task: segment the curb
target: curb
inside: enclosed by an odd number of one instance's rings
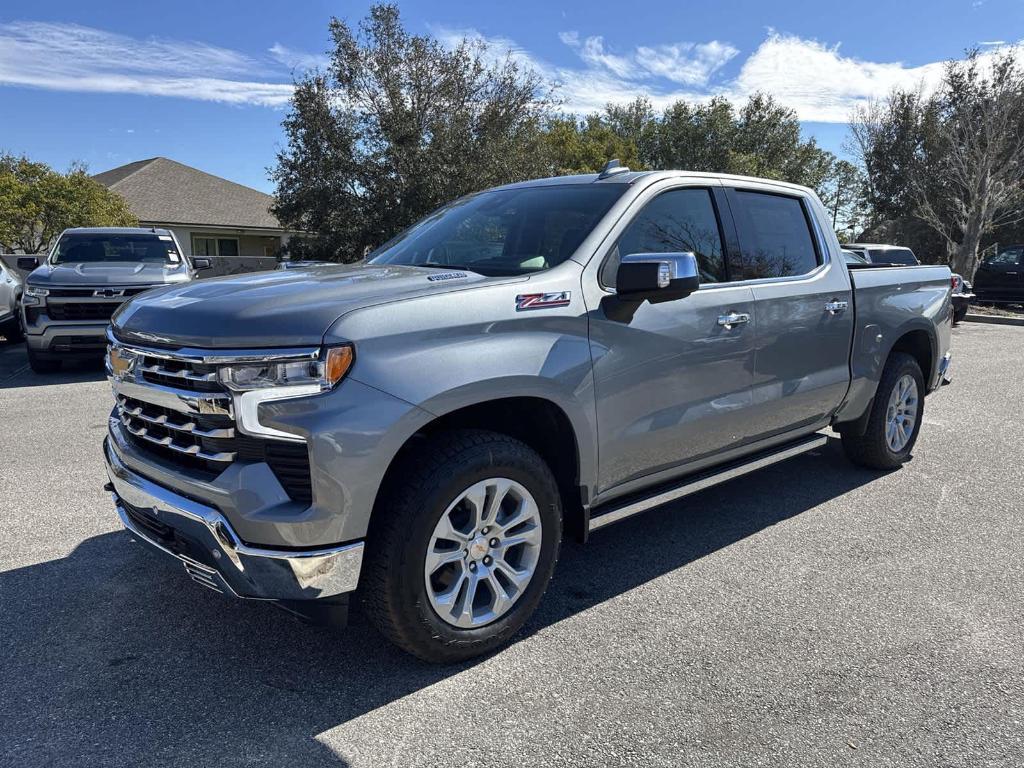
[[[1024,327],[1024,317],[1012,317],[994,316],[972,313],[968,313],[964,319],[965,322],[986,323],[990,324],[1016,326],[1020,326]]]

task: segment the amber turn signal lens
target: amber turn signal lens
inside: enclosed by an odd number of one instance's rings
[[[327,351],[324,366],[324,378],[329,387],[333,387],[346,375],[354,360],[353,348],[349,346],[330,347]]]

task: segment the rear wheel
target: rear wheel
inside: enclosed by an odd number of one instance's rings
[[[968,312],[968,307],[964,306],[961,308],[955,308],[953,314],[953,322],[958,323],[962,322],[965,318]]]
[[[922,372],[915,358],[905,353],[893,353],[887,362],[872,404],[866,429],[861,436],[848,430],[841,433],[843,447],[848,457],[855,463],[875,469],[895,469],[908,460],[918,436],[923,415],[925,386]]]
[[[57,372],[61,367],[61,361],[52,359],[43,358],[29,348],[28,353],[28,359],[31,370],[35,373],[40,374],[47,374]]]
[[[401,479],[376,508],[360,590],[365,612],[386,638],[403,649],[429,662],[454,662],[486,653],[505,643],[530,617],[545,592],[556,563],[561,537],[561,506],[555,478],[539,455],[523,443],[502,434],[475,430],[461,430],[437,435],[406,459],[397,475]]]

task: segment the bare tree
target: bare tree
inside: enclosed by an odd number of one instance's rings
[[[911,215],[939,235],[946,246],[947,258],[954,270],[966,275],[973,274],[982,237],[993,229],[1022,219],[1024,206],[1024,74],[1013,51],[983,57],[973,50],[965,60],[948,63],[942,87],[933,96],[925,97],[921,91],[894,91],[888,98],[856,111],[850,128],[870,183],[866,194],[877,224]]]
[[[943,109],[939,125],[940,136],[945,146],[941,183],[929,184],[920,178],[914,181],[919,216],[946,240],[955,271],[971,275],[976,265],[979,245],[984,234],[995,227],[1021,220],[1024,201],[1024,74],[1013,54],[1000,54],[993,60],[989,76],[982,73],[979,58],[975,51],[965,62],[953,63],[947,67]]]

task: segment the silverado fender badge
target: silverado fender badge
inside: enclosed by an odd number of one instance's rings
[[[464,278],[468,277],[466,273],[456,272],[450,272],[444,273],[430,275],[427,279],[430,281],[443,281]]]
[[[568,306],[570,303],[571,293],[568,291],[561,292],[528,294],[521,294],[516,297],[516,310],[520,311],[551,308]]]

